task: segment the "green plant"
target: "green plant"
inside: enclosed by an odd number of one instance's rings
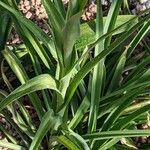
[[[16,0],[0,1],[0,10],[2,10],[2,15],[1,32],[3,36],[0,41],[2,54],[15,75],[22,85],[18,87],[13,87],[7,78],[7,74],[4,70],[5,61],[1,61],[1,75],[11,92],[8,94],[2,90],[0,92],[0,110],[1,114],[12,127],[19,136],[21,143],[14,137],[0,124],[0,128],[6,136],[9,142],[5,143],[1,139],[0,146],[6,147],[17,150],[27,149],[32,150],[43,149],[62,149],[66,148],[74,150],[89,150],[87,149],[99,150],[124,148],[119,142],[124,138],[127,142],[131,137],[146,136],[150,135],[150,130],[139,131],[135,129],[136,125],[141,122],[141,115],[144,123],[147,122],[147,112],[149,111],[150,105],[147,100],[138,102],[140,98],[144,99],[148,97],[150,84],[150,72],[149,67],[150,61],[148,44],[146,50],[138,53],[138,55],[132,55],[136,47],[140,43],[150,30],[149,26],[150,22],[149,15],[142,18],[140,17],[145,12],[138,16],[128,16],[129,18],[120,25],[116,27],[120,9],[122,4],[122,0],[117,0],[113,1],[108,14],[104,23],[102,8],[100,0],[97,0],[97,12],[96,21],[94,25],[95,34],[95,39],[81,40],[88,35],[80,36],[81,25],[80,18],[88,0],[78,0],[70,1],[67,11],[66,11],[61,0],[43,0],[42,2],[48,14],[48,25],[50,29],[52,37],[51,38],[32,22],[24,17],[18,9]],[[12,26],[12,22],[23,41],[23,45],[19,47],[13,47],[5,45]],[[37,128],[30,113],[23,103],[23,96],[28,95],[28,98],[37,114],[40,124]],[[31,78],[23,65],[33,65],[33,75]],[[130,145],[136,147],[132,141]],[[17,105],[20,109],[15,109]],[[125,75],[126,71],[130,74]],[[127,144],[125,148],[129,148]]]

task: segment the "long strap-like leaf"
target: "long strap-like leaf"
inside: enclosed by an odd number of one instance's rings
[[[3,100],[0,103],[0,111],[2,110],[8,105],[17,99],[18,99],[23,96],[27,94],[29,94],[36,91],[46,89],[50,89],[54,90],[59,93],[59,94],[61,98],[61,95],[58,89],[57,88],[58,84],[56,80],[54,80],[51,76],[47,74],[42,74],[44,75],[40,75],[28,81],[27,82],[16,89],[9,95]]]

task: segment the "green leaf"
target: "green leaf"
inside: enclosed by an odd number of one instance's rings
[[[38,149],[41,142],[43,138],[50,129],[53,131],[58,130],[58,128],[62,123],[62,119],[58,116],[55,115],[53,111],[54,110],[48,110],[50,111],[46,112],[42,119],[41,123],[31,144],[29,150],[36,150]]]
[[[102,132],[103,131],[109,130],[112,124],[118,119],[121,114],[121,113],[134,99],[139,93],[139,90],[135,89],[137,90],[132,91],[132,93],[128,93],[128,95],[127,95],[122,98],[121,97],[122,101],[118,107],[117,107],[113,110],[111,112],[106,119],[104,124],[102,128]]]
[[[17,142],[15,138],[11,135],[5,127],[2,126],[4,125],[0,125],[0,130],[4,135],[5,133],[6,138],[8,138],[13,144],[17,144]]]
[[[97,127],[97,118],[99,107],[100,97],[102,96],[103,82],[105,77],[104,75],[104,71],[105,67],[104,60],[106,58],[103,58],[94,68],[93,72],[92,81],[91,92],[90,111],[89,115],[88,130],[89,133],[95,132]],[[96,24],[96,39],[97,39],[101,36],[102,36],[104,31],[103,26],[103,17],[102,6],[100,0],[97,0],[97,7]],[[94,57],[95,57],[99,54],[104,50],[104,41],[100,41],[95,47],[94,53]]]
[[[5,116],[5,120],[6,119],[8,123],[10,123],[13,128],[14,130],[15,128],[15,130],[18,134],[21,139],[27,148],[29,145],[30,141],[29,137],[26,136],[26,133],[23,133],[21,129],[20,127],[19,129],[19,127],[14,121],[10,115],[9,115],[7,111],[6,112],[4,111],[0,112]]]
[[[110,129],[112,124],[114,124],[117,120],[124,110],[125,109],[131,104],[131,101],[132,103],[134,99],[138,96],[140,92],[144,90],[144,89],[148,87],[145,86],[143,87],[141,87],[137,89],[132,90],[132,92],[130,92],[125,96],[124,97],[126,98],[122,99],[122,100],[120,104],[121,105],[119,105],[110,113],[105,121],[105,122],[102,128],[102,131],[105,131]],[[148,86],[149,88],[149,85]]]
[[[90,150],[89,147],[86,142],[81,136],[70,129],[66,130],[65,132],[65,130],[61,131],[65,133],[65,135],[61,135],[60,137],[57,138],[64,144],[64,146],[69,147],[69,149],[74,150],[74,149],[83,150]],[[72,145],[73,147],[71,148],[70,146]],[[69,143],[67,143],[68,141]],[[70,142],[69,141],[70,139]]]
[[[7,5],[1,1],[0,2],[0,6],[1,6],[5,9],[10,12],[9,16],[11,13],[12,19],[14,16],[24,25],[36,36],[49,48],[50,48],[50,51],[54,58],[58,58],[56,56],[56,54],[53,41],[51,39],[47,34],[43,32],[44,31],[33,23],[33,22],[26,18],[19,12],[13,8]]]
[[[95,22],[97,21],[93,20],[95,21],[90,21],[86,23],[81,24],[80,27],[80,31],[81,31],[79,40],[76,42],[75,47],[78,50],[80,50],[84,48],[88,45],[92,44],[94,42],[96,34],[95,33],[96,27]],[[112,35],[116,35],[126,31],[131,27],[135,25],[137,22],[138,24],[138,18],[137,20],[136,16],[132,15],[118,15],[117,18],[116,23],[114,29],[118,28],[119,26],[123,25],[123,26],[115,31]],[[107,17],[103,17],[103,21],[105,24]]]
[[[74,129],[79,123],[87,111],[90,105],[89,97],[90,96],[86,95],[83,100],[81,104],[75,114],[73,118],[69,124],[69,128]]]
[[[73,59],[73,55],[72,57],[74,49],[73,48],[75,43],[79,37],[80,35],[80,22],[81,12],[78,13],[70,17],[67,21],[64,28],[63,29],[62,33],[63,35],[62,40],[63,38],[63,50],[64,60],[65,66],[69,66],[73,63],[74,63],[72,59]]]
[[[73,1],[69,1],[69,4],[67,14],[67,19],[68,19],[72,16],[82,11],[86,5],[87,4],[87,0],[75,0]]]
[[[138,18],[137,16],[135,17],[134,17],[128,21],[121,25],[117,27],[113,30],[108,33],[105,34],[98,38],[99,39],[94,42],[91,43],[93,44],[86,45],[86,48],[85,48],[83,53],[81,57],[76,61],[74,65],[72,65],[72,67],[66,74],[66,75],[70,72],[71,72],[74,67],[78,64],[81,62],[79,61],[82,61],[90,51],[91,50],[95,47],[95,45],[103,40],[109,36],[113,34],[118,30],[129,24],[131,22]],[[140,16],[139,14],[139,17],[143,14],[143,12]],[[94,38],[95,40],[95,37]]]
[[[69,135],[73,137],[73,139],[77,141],[77,142],[80,146],[80,149],[86,150],[90,150],[90,149],[85,140],[78,134],[71,130],[70,129],[70,134]]]
[[[113,1],[112,1],[108,14],[108,16],[107,16],[104,28],[104,34],[113,30],[115,26],[117,17],[119,13],[120,8],[123,0],[115,0]],[[109,36],[109,37],[105,39],[105,48],[107,48],[110,44],[112,36]]]
[[[62,31],[65,25],[65,21],[62,15],[58,11],[55,6],[54,3],[48,0],[43,0],[42,2],[45,8],[48,15],[49,23],[51,26],[54,38],[54,43],[56,47],[57,53],[57,58],[59,59],[59,63],[60,61],[62,65],[63,64],[62,51],[63,42],[62,35]]]
[[[0,39],[0,51],[4,49],[10,32],[11,31],[12,21],[8,14],[6,12],[0,15],[0,22],[1,20],[0,25],[0,36],[1,34]]]
[[[125,66],[126,60],[126,56],[127,52],[126,49],[124,53],[123,51],[123,53],[120,57],[118,63],[117,61],[117,66],[116,66],[114,74],[111,80],[111,82],[107,88],[107,94],[111,93],[113,91],[119,87],[119,83],[122,75],[123,70]]]
[[[57,141],[62,144],[67,148],[70,150],[79,150],[79,148],[75,145],[74,141],[72,141],[65,136],[63,135],[54,137],[56,140]]]
[[[2,147],[9,148],[13,150],[25,150],[27,149],[22,146],[17,145],[9,142],[6,142],[2,140],[0,140],[0,146]]]
[[[124,82],[125,82],[124,86],[127,85],[129,85],[130,83],[134,83],[133,82],[141,77],[141,72],[143,75],[144,73],[142,73],[143,70],[150,62],[149,63],[150,57],[150,56],[147,56],[144,60],[135,67],[135,69],[133,69],[125,79]],[[145,70],[143,71],[145,72]]]
[[[59,13],[60,11],[60,16],[61,14],[64,19],[66,15],[66,13],[65,7],[62,1],[60,0],[54,0],[55,5],[58,11]]]
[[[31,117],[26,109],[23,104],[19,101],[17,101],[18,107],[19,105],[20,110],[22,113],[27,122],[32,129],[34,129],[34,127],[31,120]],[[10,82],[9,81],[9,80],[5,74],[4,69],[4,59],[1,64],[1,69],[2,77],[5,83],[9,89],[9,90],[11,93],[14,89]],[[22,119],[21,121],[23,120],[19,113],[15,110],[14,105],[10,106],[12,107],[8,107],[13,116],[13,119],[18,122],[16,123],[19,125],[18,119],[17,115],[18,116]],[[3,94],[4,94],[3,96],[7,97],[8,94],[4,91]],[[26,124],[23,125],[26,126]],[[21,123],[22,125],[22,122]]]
[[[107,150],[117,143],[118,141],[119,143],[120,138],[113,138],[113,139],[109,141],[100,147],[98,150]],[[98,142],[100,141],[95,141]],[[93,149],[94,149],[94,148],[93,147]]]
[[[61,95],[58,89],[57,88],[57,84],[58,84],[56,80],[55,80],[48,74],[42,74],[44,75],[40,75],[32,79],[31,79],[24,84],[19,87],[16,89],[11,93],[2,101],[0,103],[0,111],[2,110],[8,105],[17,99],[27,94],[29,94],[36,91],[46,89],[50,89],[55,90],[58,94],[59,92],[60,98],[61,96]]]
[[[131,34],[145,22],[145,20],[149,19],[148,16],[144,19],[144,20],[140,22],[135,25],[121,36],[120,38],[110,45],[108,49],[106,49],[103,51],[89,62],[84,66],[81,69],[74,77],[68,88],[66,93],[65,102],[62,107],[63,107],[63,109],[67,106],[71,99],[76,89],[80,83],[80,82],[91,70],[95,65],[99,63],[99,61],[103,59],[105,57],[117,47],[123,43],[123,42],[129,38]],[[101,41],[101,38],[100,38],[90,46],[90,50],[91,49]]]
[[[13,53],[13,52],[6,48],[7,49],[3,50],[3,54],[9,65],[15,74],[18,78],[19,80],[22,84],[26,83],[29,79],[29,78],[20,61]],[[37,95],[35,94],[37,93],[33,93],[29,95],[30,99],[32,102],[35,108],[40,119],[41,119],[41,116],[42,118],[44,112],[42,107],[41,106],[41,102]]]
[[[17,20],[14,21],[17,23],[15,23],[17,30],[19,34],[22,38],[27,48],[30,53],[34,53],[34,55],[38,55],[39,57],[47,68],[50,69],[52,68],[50,67],[54,65],[52,64],[50,59],[48,55],[48,52],[43,47],[39,40],[36,37],[36,36],[25,27],[20,24]]]
[[[134,38],[131,43],[127,46],[127,52],[128,52],[127,56],[129,57],[132,53],[136,47],[143,38],[150,30],[150,20],[148,20],[143,26],[138,33]]]
[[[149,136],[150,134],[150,130],[146,129],[148,130],[127,130],[113,131],[101,132],[88,134],[81,136],[86,140],[91,140],[89,139],[98,140],[107,139],[116,138],[131,137],[136,137],[145,136]]]
[[[146,105],[141,108],[140,108],[133,112],[125,118],[123,119],[122,119],[115,124],[113,128],[114,130],[117,129],[122,129],[126,127],[131,121],[139,117],[141,117],[139,116],[149,111],[150,109],[150,104],[148,104]]]
[[[0,101],[1,101],[8,95],[6,91],[0,89]]]
[[[50,23],[53,30],[60,32],[64,26],[65,25],[65,21],[61,14],[60,13],[56,8],[53,2],[52,2],[48,0],[43,0],[42,2],[46,10],[48,15],[49,23]]]

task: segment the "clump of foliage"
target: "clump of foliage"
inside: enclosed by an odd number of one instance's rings
[[[97,0],[97,8],[96,21],[85,23],[80,23],[80,19],[88,0],[71,0],[66,11],[61,0],[41,0],[48,15],[48,24],[51,34],[51,38],[46,34],[36,25],[22,15],[17,6],[18,1],[12,0],[0,0],[0,28],[0,41],[1,59],[3,56],[21,84],[19,87],[12,87],[4,70],[4,59],[1,63],[1,75],[11,92],[8,95],[4,90],[0,90],[0,113],[12,127],[19,137],[19,141],[15,137],[0,124],[0,129],[6,136],[8,143],[0,139],[0,146],[6,147],[17,150],[30,149],[28,150],[47,149],[58,149],[87,150],[91,149],[95,150],[118,149],[127,149],[131,147],[136,149],[136,145],[131,137],[150,136],[150,130],[137,130],[136,125],[140,123],[149,123],[148,121],[150,106],[148,98],[150,91],[150,71],[149,67],[150,61],[150,48],[144,39],[150,29],[150,14],[143,16],[148,10],[138,16],[126,15],[119,16],[119,12],[123,1],[119,0],[114,0],[111,5],[107,17],[103,17],[101,1]],[[18,47],[7,46],[6,42],[12,27],[13,24],[24,43]],[[31,102],[38,117],[40,125],[35,124],[34,120],[26,107],[24,106],[22,97],[28,94],[28,100]],[[139,43],[144,43],[144,50],[139,52],[135,56],[135,50]],[[29,64],[33,66],[33,74],[31,75],[25,70],[24,65],[28,66]]]

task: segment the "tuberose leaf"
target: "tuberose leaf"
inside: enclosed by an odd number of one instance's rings
[[[17,99],[27,94],[40,90],[46,89],[50,89],[55,90],[58,94],[59,92],[60,98],[61,96],[61,95],[58,89],[57,88],[57,84],[58,84],[56,80],[55,80],[48,74],[42,74],[44,75],[40,75],[28,81],[27,82],[16,89],[3,100],[0,103],[0,111],[4,109],[7,105],[11,103]]]

